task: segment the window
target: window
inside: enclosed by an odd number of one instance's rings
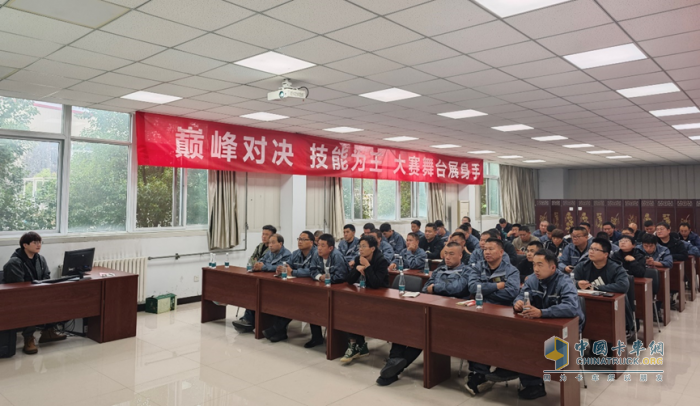
[[[57,230],[57,185],[58,161],[60,146],[58,142],[31,141],[0,138],[0,198],[0,231]]]
[[[130,122],[131,118],[129,114],[78,107],[72,107],[71,126],[71,136],[78,137],[128,142],[130,139]]]
[[[44,102],[10,98],[0,96],[0,129],[29,131],[47,133],[61,133],[63,129],[62,114],[62,105]]]
[[[384,180],[345,178],[342,180],[345,218],[349,220],[383,220],[388,221],[406,218],[427,217],[427,188],[425,183],[403,182]]]
[[[162,167],[138,166],[137,206],[136,211],[136,228],[173,227],[192,225],[204,225],[208,223],[207,178],[207,170],[202,170]]]
[[[484,182],[481,188],[481,214],[488,216],[500,216],[500,205],[499,164],[493,163],[484,163]]]

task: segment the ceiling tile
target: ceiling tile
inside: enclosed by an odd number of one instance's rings
[[[0,51],[0,66],[10,67],[15,68],[22,68],[36,61],[37,57],[33,57],[10,52]]]
[[[198,0],[195,2],[188,0],[152,0],[140,7],[139,11],[169,20],[207,31],[212,31],[231,24],[254,14],[253,12],[237,6],[220,0]]]
[[[194,110],[180,107],[173,106],[169,104],[165,105],[161,105],[151,108],[147,109],[146,112],[169,115],[180,116],[191,113],[195,112]]]
[[[464,53],[470,53],[526,41],[528,38],[504,23],[500,21],[494,21],[489,23],[465,29],[434,37],[435,40]]]
[[[608,90],[603,92],[574,96],[568,96],[564,98],[572,103],[588,103],[600,101],[619,100],[626,99],[615,91]]]
[[[195,96],[191,99],[212,103],[221,104],[233,104],[242,102],[244,99],[237,97],[219,93],[212,92],[212,93],[203,94],[203,95]]]
[[[667,0],[660,2],[656,0],[597,0],[616,20],[624,20],[684,7],[695,4],[699,4],[700,0]]]
[[[532,38],[541,38],[605,24],[613,22],[610,18],[593,0],[579,0],[564,3],[507,18],[504,20],[509,24]]]
[[[482,98],[488,95],[472,89],[462,89],[462,90],[440,93],[431,95],[433,98],[447,102],[456,102],[469,100]],[[461,110],[458,108],[451,110],[442,110],[445,111],[452,111]]]
[[[230,62],[238,61],[265,52],[265,49],[227,38],[214,34],[207,34],[183,44],[177,47],[177,49],[191,53],[216,59],[223,61]]]
[[[25,68],[26,70],[45,73],[51,75],[56,75],[76,79],[86,80],[104,73],[104,71],[90,68],[67,64],[65,63],[53,61],[45,59],[41,59]]]
[[[229,95],[247,99],[261,99],[261,100],[266,98],[266,92],[260,88],[247,85],[243,85],[230,88],[221,92],[222,93]]]
[[[515,103],[538,100],[549,99],[553,97],[552,93],[542,90],[533,90],[535,91],[524,92],[504,95],[499,97],[505,100]]]
[[[471,57],[492,66],[497,67],[512,65],[549,58],[554,56],[554,55],[533,41],[521,43],[471,54]]]
[[[519,93],[535,90],[537,88],[526,82],[518,80],[514,81],[478,87],[475,89],[481,92],[485,93],[489,95],[496,96],[508,94]]]
[[[700,51],[695,51],[689,52],[673,55],[663,57],[655,58],[661,67],[667,70],[680,69],[689,67],[700,66]]]
[[[171,83],[192,88],[210,91],[217,91],[229,88],[236,86],[236,84],[208,78],[197,76],[190,76],[185,78],[177,80]]]
[[[132,61],[101,54],[77,48],[69,47],[64,47],[48,56],[47,58],[53,60],[86,67],[103,70],[114,70],[132,63]]]
[[[224,114],[231,116],[239,116],[252,113],[255,110],[246,109],[241,107],[235,106],[223,106],[207,110],[209,112]]]
[[[195,75],[215,68],[224,65],[224,62],[172,49],[167,50],[142,61],[142,63],[191,74]]]
[[[149,0],[105,0],[105,1],[123,6],[124,7],[131,8],[135,8],[147,2]]]
[[[146,91],[163,94],[185,98],[200,95],[208,92],[206,91],[177,85],[169,83],[165,83],[146,89]]]
[[[310,98],[314,101],[322,101],[347,97],[348,95],[347,93],[334,90],[324,87],[315,87],[309,90],[313,92],[313,96]],[[310,103],[304,103],[303,109],[307,109]],[[319,105],[323,103],[314,103],[314,105]],[[332,105],[331,108],[335,108]],[[315,107],[318,108],[318,106]]]
[[[0,66],[0,79],[2,79],[18,70],[16,68],[12,68]]]
[[[253,82],[274,76],[276,76],[268,73],[232,64],[228,64],[204,73],[200,76],[216,79],[229,82],[233,82],[243,84]]]
[[[582,71],[572,71],[574,72],[569,72],[529,79],[526,81],[538,87],[545,88],[556,87],[576,84],[589,82],[593,82],[595,80]]]
[[[62,47],[62,45],[52,42],[30,38],[4,32],[0,32],[0,51],[4,51],[38,57],[44,57],[48,55]]]
[[[495,19],[496,18],[473,3],[460,0],[437,0],[386,16],[392,20],[408,28],[427,36],[433,36],[456,30],[481,24]],[[438,25],[435,21],[441,21]]]
[[[103,105],[120,107],[125,108],[129,108],[135,110],[145,110],[145,109],[157,106],[157,104],[150,103],[137,101],[133,100],[118,98],[116,98],[102,103]]]
[[[71,44],[71,46],[84,49],[103,54],[110,55],[135,61],[151,56],[165,49],[163,47],[100,31],[93,31],[93,32]]]
[[[567,100],[560,98],[553,98],[549,99],[539,100],[523,102],[519,103],[519,105],[527,108],[534,109],[539,109],[551,107],[563,106],[571,104]]]
[[[375,15],[356,6],[348,2],[339,0],[325,0],[321,2],[314,0],[297,0],[285,4],[265,12],[267,15],[282,21],[289,23],[298,27],[303,27],[311,31],[322,34],[356,24],[374,17]]]
[[[63,99],[74,100],[83,102],[94,103],[101,103],[114,98],[110,96],[96,94],[64,89],[59,91],[51,96],[53,97]]]
[[[679,81],[687,80],[691,79],[700,78],[700,70],[696,67],[691,67],[675,70],[666,71],[674,80]]]
[[[313,37],[315,34],[310,32],[263,15],[259,14],[217,31],[218,34],[234,39],[268,49],[275,49]]]
[[[439,60],[459,55],[459,53],[429,39],[424,39],[375,52],[377,55],[382,56],[388,59],[407,65],[416,65]]]
[[[449,77],[484,70],[489,68],[488,66],[469,57],[461,54],[460,56],[414,66],[414,68],[439,77]]]
[[[632,43],[632,41],[626,33],[615,23],[600,26],[540,39],[538,42],[545,47],[556,54],[561,56],[584,52]]]
[[[59,90],[58,88],[33,84],[5,79],[5,80],[0,81],[0,89],[4,94],[7,91],[21,93],[23,98],[33,98],[40,99],[54,93]]]
[[[127,37],[169,47],[175,46],[190,40],[203,34],[203,31],[136,11],[131,11],[120,18],[102,27],[102,30]]]
[[[539,61],[529,62],[501,68],[501,70],[509,74],[522,79],[532,78],[576,70],[576,68],[561,58],[552,58]]]
[[[377,18],[326,35],[340,42],[368,51],[373,51],[394,46],[422,38],[422,36],[414,32],[400,26],[383,18]]]
[[[109,72],[90,80],[91,81],[110,85],[114,86],[141,90],[145,88],[157,85],[160,82],[116,73]]]
[[[423,82],[434,79],[435,77],[420,71],[406,67],[398,70],[390,71],[369,76],[368,79],[381,83],[396,87]]]
[[[359,6],[381,15],[391,13],[411,7],[430,1],[431,0],[383,0],[379,2],[375,0],[348,0]]]
[[[318,36],[311,39],[307,40],[283,48],[284,54],[310,62],[318,64],[324,64],[358,55],[363,52],[357,49],[323,37]]]
[[[350,80],[355,78],[355,76],[322,66],[318,66],[287,74],[284,76],[296,81],[301,81],[306,84],[310,84],[318,86],[323,86],[329,84]],[[293,82],[293,86],[297,86],[297,82]]]
[[[104,84],[86,81],[73,86],[69,90],[105,95],[113,97],[120,97],[127,94],[133,93],[133,89],[112,86]]]
[[[652,85],[671,82],[671,79],[663,72],[656,72],[647,74],[632,76],[602,81],[607,86],[615,90]]]
[[[138,63],[137,63],[121,68],[115,71],[117,73],[148,79],[159,81],[170,81],[180,79],[189,76],[186,74],[153,66]]]
[[[60,88],[69,87],[80,82],[80,80],[73,79],[36,72],[21,70],[9,77],[11,80],[16,81],[38,85]]]
[[[599,80],[611,79],[660,71],[661,70],[657,64],[651,59],[644,60],[641,60],[594,68],[590,69],[586,69],[586,73]]]
[[[692,32],[679,34],[642,42],[639,44],[643,50],[647,52],[651,57],[656,57],[680,53],[696,50],[700,49],[700,30]]]
[[[700,15],[700,5],[689,7],[647,16],[621,22],[621,25],[635,40],[640,41],[697,30],[698,28],[698,15]]]
[[[90,32],[90,28],[84,27],[45,17],[13,9],[6,7],[0,8],[0,30],[37,39],[46,40],[57,43],[66,44],[72,42]]]
[[[448,80],[466,87],[476,87],[505,82],[509,82],[515,80],[512,76],[495,69],[490,69],[472,73],[450,77]]]
[[[217,113],[202,111],[197,111],[199,112],[191,113],[184,116],[195,119],[213,121],[225,119],[229,117],[228,115]]]
[[[361,94],[386,89],[390,87],[386,85],[362,78],[359,78],[326,86],[332,89],[353,94]]]
[[[329,64],[326,65],[331,68],[358,76],[366,76],[400,68],[402,66],[396,63],[369,53],[359,55]]]
[[[215,108],[221,105],[217,104],[204,101],[192,99],[181,99],[183,100],[178,100],[174,102],[168,103],[168,105],[173,106],[186,108],[196,110],[206,110]]]
[[[267,10],[280,5],[289,1],[290,0],[225,0],[227,1],[252,10],[260,12]]]

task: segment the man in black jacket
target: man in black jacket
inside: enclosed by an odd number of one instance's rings
[[[348,276],[347,281],[351,285],[359,281],[361,277],[365,277],[366,287],[371,289],[384,288],[389,288],[389,275],[388,271],[389,263],[378,248],[378,243],[374,235],[363,235],[360,240],[359,245],[359,253]],[[364,336],[348,333],[348,348],[340,361],[344,363],[348,363],[356,359],[369,355],[368,347]]]
[[[669,249],[674,262],[675,261],[686,261],[688,258],[688,251],[686,245],[674,235],[671,234],[669,224],[665,222],[661,222],[656,225],[656,235],[659,240],[659,244]]]
[[[536,253],[543,249],[543,244],[539,241],[533,240],[528,243],[526,249],[526,259],[521,261],[517,266],[517,268],[520,274],[520,280],[521,284],[524,283],[526,278],[530,275],[534,273],[533,262],[535,253]]]
[[[436,235],[437,228],[435,223],[428,223],[425,227],[425,233],[424,237],[421,237],[419,241],[419,247],[425,251],[427,255],[428,260],[435,259],[440,259],[441,252],[444,246],[444,242],[441,238]]]
[[[620,249],[610,256],[611,259],[620,263],[630,276],[637,278],[648,278],[652,279],[652,287],[653,295],[657,295],[659,288],[659,275],[658,270],[648,267],[646,264],[647,253],[640,249],[635,247],[633,236],[623,235],[618,242]]]
[[[12,255],[10,259],[3,267],[4,275],[4,283],[10,283],[29,282],[33,280],[39,280],[50,279],[50,271],[47,265],[45,258],[39,254],[42,246],[42,238],[35,232],[27,232],[20,239],[20,247]],[[34,333],[37,328],[37,326],[30,326],[23,329],[24,345],[23,352],[27,354],[35,354],[39,351],[35,343]],[[51,324],[38,327],[42,328],[42,332],[39,342],[40,344],[56,341],[65,340],[66,336],[55,331],[55,325]]]

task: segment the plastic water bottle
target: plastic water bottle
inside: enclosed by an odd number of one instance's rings
[[[403,271],[401,269],[399,277],[399,286],[398,284],[399,291],[399,295],[401,296],[405,295],[405,290],[406,288],[405,283],[405,279]]]
[[[329,270],[329,268],[326,268],[325,271],[325,276],[324,280],[326,288],[331,286],[331,278]]]
[[[227,251],[226,255],[225,260],[224,266],[225,264],[225,268],[229,268],[230,264],[229,258],[229,254]]]
[[[524,301],[523,307],[523,311],[525,311],[530,310],[531,306],[529,294],[529,292],[525,292],[524,294],[524,298],[523,303]]]
[[[214,269],[217,266],[216,261],[216,254],[212,254],[214,253],[210,254],[212,255],[212,265],[211,265]]]
[[[398,254],[395,254],[396,264],[397,262],[397,268],[399,272],[402,272],[404,270],[404,266],[402,257]]]
[[[253,263],[252,259],[247,262],[246,270],[249,272],[251,272],[253,268]]]
[[[425,275],[429,275],[430,271],[430,264],[428,259],[425,260],[424,273]]]
[[[479,285],[477,285],[477,291],[475,296],[476,304],[476,308],[478,309],[482,309],[483,307],[483,300],[482,287],[479,283]]]
[[[360,275],[359,283],[359,287],[363,289],[366,288],[366,279],[365,275]]]
[[[208,265],[209,267],[213,267],[212,253],[210,253]]]
[[[284,261],[282,265],[281,278],[283,280],[287,280],[287,263],[285,262]]]

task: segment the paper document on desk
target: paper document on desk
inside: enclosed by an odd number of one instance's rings
[[[583,290],[579,289],[577,292],[580,294],[595,295],[599,295],[599,292],[592,290]]]
[[[404,292],[406,293],[402,296],[409,298],[415,298],[419,296],[420,294],[420,292]]]
[[[289,275],[285,278],[288,279],[295,279],[296,277]],[[277,274],[274,276],[277,277],[281,278],[281,275]]]

